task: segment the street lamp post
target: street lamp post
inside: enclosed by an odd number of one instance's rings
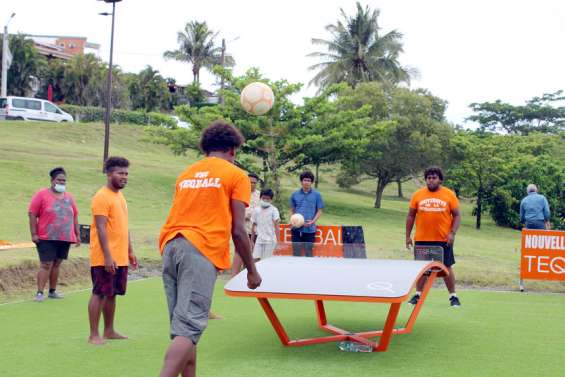
[[[222,40],[221,51],[220,60],[220,64],[224,69],[225,65],[225,59],[226,45],[226,41],[223,37]],[[224,78],[222,74],[220,84],[220,91],[219,102],[222,106],[224,103],[224,97],[222,93],[221,92],[224,88]],[[239,35],[231,40],[228,42],[233,42],[239,39]]]
[[[1,84],[0,95],[2,97],[7,97],[7,81],[9,45],[8,25],[11,20],[15,15],[13,12],[10,17],[6,23],[4,27],[3,41],[2,60]]]
[[[110,128],[111,110],[112,81],[113,50],[114,32],[115,8],[115,3],[123,0],[102,0],[107,3],[112,3],[112,14],[105,12],[99,15],[112,15],[111,37],[110,52],[109,62],[109,66],[107,78],[106,101],[106,107],[104,119],[105,124],[104,145],[103,163],[102,168],[103,172],[105,172],[104,165],[108,157],[109,149]]]

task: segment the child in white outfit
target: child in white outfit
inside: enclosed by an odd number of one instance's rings
[[[278,210],[272,203],[272,201],[274,194],[271,189],[263,189],[260,194],[260,200],[259,204],[254,210],[252,214],[252,234],[253,236],[257,235],[253,252],[253,258],[257,260],[271,257],[277,245],[279,237],[279,227],[280,215]]]

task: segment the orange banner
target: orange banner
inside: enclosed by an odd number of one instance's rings
[[[551,280],[565,281],[565,231],[533,230],[523,229],[521,243],[521,270],[520,275],[522,279]]]
[[[316,232],[313,252],[313,256],[322,257],[343,257],[343,249],[342,226],[330,226],[318,225],[316,228]],[[279,229],[280,241],[274,253],[276,255],[292,255],[291,228],[289,224],[281,224]]]

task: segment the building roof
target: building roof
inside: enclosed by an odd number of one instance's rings
[[[46,56],[50,56],[66,60],[72,59],[73,55],[65,52],[59,46],[48,44],[38,42],[34,42],[35,47],[39,53]]]

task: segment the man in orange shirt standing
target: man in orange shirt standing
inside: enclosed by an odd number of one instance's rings
[[[414,223],[416,223],[415,245],[442,246],[444,263],[450,274],[443,279],[450,294],[450,305],[454,307],[460,306],[460,302],[455,291],[455,278],[452,266],[455,262],[453,248],[456,233],[459,227],[461,219],[458,200],[454,192],[442,186],[443,178],[442,170],[438,167],[429,167],[424,173],[426,187],[420,189],[413,194],[410,202],[408,215],[406,221],[406,247],[410,249],[413,245],[411,234]],[[422,276],[417,283],[417,293],[410,299],[409,304],[415,305],[418,301],[427,278],[426,276]]]
[[[96,345],[104,344],[104,339],[127,339],[127,337],[120,334],[114,330],[114,320],[116,305],[116,295],[125,295],[127,283],[128,269],[128,264],[131,264],[133,269],[137,268],[137,260],[132,247],[128,227],[128,214],[126,200],[120,191],[127,185],[129,161],[122,157],[109,157],[105,164],[105,170],[107,177],[107,184],[98,191],[93,198],[92,205],[93,222],[91,226],[90,247],[91,274],[93,285],[92,295],[88,307],[90,330],[89,342]],[[99,336],[99,321],[102,313],[104,320],[104,327],[103,338]]]
[[[196,345],[207,325],[213,290],[218,271],[230,268],[229,240],[231,236],[238,254],[247,268],[248,288],[255,289],[260,285],[261,280],[251,256],[250,242],[245,226],[245,209],[249,204],[251,187],[246,173],[234,165],[236,151],[244,142],[243,137],[235,127],[222,121],[217,121],[205,129],[201,135],[200,146],[206,157],[190,166],[180,174],[176,181],[175,192],[168,218],[160,233],[159,244],[163,260],[163,279],[170,317],[170,335],[172,340],[166,353],[160,377],[177,377],[180,373],[184,377],[196,376]]]

